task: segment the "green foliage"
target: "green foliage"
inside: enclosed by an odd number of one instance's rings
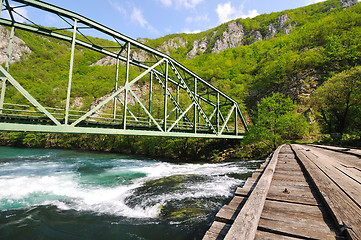
[[[253,142],[262,142],[271,149],[275,148],[285,140],[301,139],[307,132],[308,128],[308,124],[304,116],[296,114],[294,110],[296,106],[292,102],[290,98],[287,98],[282,94],[274,92],[272,96],[263,98],[257,106],[257,111],[255,114],[254,125],[250,127],[250,131],[246,134],[246,142],[252,143]]]
[[[361,62],[361,4],[343,11],[338,0],[330,0],[297,9],[284,11],[280,13],[264,14],[251,19],[241,19],[235,20],[242,25],[246,35],[252,31],[260,31],[263,36],[267,35],[267,26],[272,23],[276,26],[278,17],[283,14],[287,14],[294,28],[290,35],[279,33],[273,38],[253,43],[248,35],[243,41],[245,45],[214,54],[210,53],[216,40],[222,37],[223,32],[227,30],[228,22],[207,31],[195,34],[174,34],[156,39],[147,39],[146,44],[157,49],[170,39],[178,43],[177,36],[186,42],[185,47],[169,49],[171,56],[233,98],[241,104],[241,108],[245,110],[257,109],[253,115],[254,124],[247,136],[248,142],[253,142],[246,149],[258,156],[285,140],[302,138],[308,131],[308,124],[303,116],[295,113],[296,103],[301,103],[297,95],[291,95],[294,102],[280,94],[271,94],[275,92],[289,93],[293,89],[298,75],[309,72],[317,74],[315,80],[317,85],[325,84],[314,94],[314,103],[319,114],[317,119],[325,132],[344,132],[359,135],[361,127],[361,112],[359,98],[359,81],[357,76]],[[86,150],[102,150],[129,153],[142,153],[150,156],[195,158],[204,159],[213,155],[218,156],[219,150],[225,147],[215,140],[147,138],[142,137],[75,135],[57,135],[21,133],[4,134],[1,143],[33,147],[41,146],[52,147],[80,148]],[[50,107],[64,108],[65,104],[67,83],[69,74],[70,44],[59,40],[36,35],[16,29],[16,35],[25,41],[33,52],[28,58],[11,65],[10,72],[39,102]],[[81,97],[84,104],[80,110],[87,110],[94,100],[107,94],[114,88],[115,66],[93,66],[93,64],[104,57],[102,54],[77,46],[75,57],[72,90],[71,97]],[[209,43],[206,53],[188,61],[186,55],[193,47],[193,41],[206,39]],[[6,92],[7,102],[28,104],[26,99],[9,85]],[[116,46],[114,42],[102,39],[88,37],[92,42],[99,45]],[[358,91],[351,90],[348,106],[343,97],[347,95],[350,84]],[[130,79],[140,72],[139,68],[131,67]],[[120,80],[124,79],[125,68],[120,67]],[[162,105],[162,97],[154,99],[155,105]],[[161,114],[155,106],[153,112]],[[347,116],[342,119],[346,108]],[[303,84],[307,83],[308,79],[303,79]],[[65,30],[63,34],[72,35]],[[182,101],[188,100],[181,96]]]
[[[361,117],[360,119],[361,111],[361,67],[359,66],[340,73],[331,78],[315,91],[313,95],[313,104],[319,114],[319,119],[322,124],[323,122],[324,131],[330,134],[335,133],[348,133],[361,134]]]

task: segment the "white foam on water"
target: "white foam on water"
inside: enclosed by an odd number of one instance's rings
[[[154,218],[158,216],[162,205],[169,201],[190,198],[198,198],[224,196],[229,196],[231,189],[243,181],[225,175],[231,173],[244,173],[249,171],[247,168],[235,163],[205,164],[177,164],[155,161],[146,161],[140,160],[136,161],[132,159],[128,163],[127,160],[112,161],[112,165],[117,163],[121,165],[108,168],[101,174],[105,175],[125,172],[143,173],[147,176],[131,180],[129,184],[109,187],[105,186],[82,184],[80,175],[74,166],[74,162],[69,163],[49,161],[22,161],[0,163],[0,210],[19,208],[41,205],[54,205],[63,210],[89,211],[98,214],[107,214],[132,218]],[[197,181],[185,183],[181,190],[167,193],[155,194],[154,198],[142,202],[132,207],[126,205],[126,199],[134,194],[134,190],[142,186],[148,181],[175,175],[198,175],[207,176],[207,180],[202,182]],[[127,163],[126,167],[120,163]]]

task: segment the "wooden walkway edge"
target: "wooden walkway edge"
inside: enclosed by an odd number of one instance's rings
[[[204,236],[204,240],[243,239],[361,239],[361,158],[354,155],[346,155],[341,150],[337,152],[320,148],[315,146],[295,145],[282,145],[252,175],[243,186],[236,189],[235,196],[229,203],[221,208],[217,214],[214,222]],[[358,153],[356,150],[351,153]]]

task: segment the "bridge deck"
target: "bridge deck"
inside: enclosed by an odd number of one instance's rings
[[[281,147],[257,170],[253,174],[242,187],[237,188],[235,196],[230,203],[222,207],[217,214],[215,221],[202,239],[334,239],[342,239],[346,238],[361,239],[361,153],[357,150],[337,148],[323,149],[318,146],[308,146],[292,145]]]

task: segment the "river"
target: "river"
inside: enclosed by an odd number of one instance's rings
[[[92,239],[169,239],[173,240],[200,239],[209,227],[218,209],[230,199],[235,188],[243,183],[245,178],[260,165],[261,161],[249,161],[211,164],[187,163],[173,163],[134,156],[104,153],[51,149],[31,149],[0,147],[0,239],[65,239],[69,240]]]

